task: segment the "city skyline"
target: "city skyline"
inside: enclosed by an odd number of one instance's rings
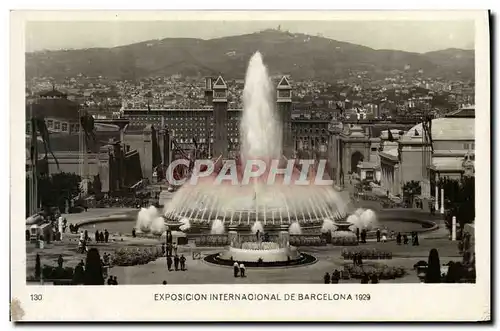
[[[451,48],[466,49],[474,49],[474,37],[475,31],[473,21],[424,21],[390,21],[253,21],[203,21],[203,25],[198,21],[136,21],[132,22],[90,21],[76,21],[69,22],[40,21],[26,23],[26,52],[50,50],[117,47],[156,39],[175,38],[193,38],[206,40],[248,34],[272,28],[293,33],[303,33],[360,45],[376,49],[387,49],[423,53]]]

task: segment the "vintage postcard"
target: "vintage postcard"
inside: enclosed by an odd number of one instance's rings
[[[46,12],[14,11],[11,15],[11,177],[11,318],[15,321],[490,321],[490,88],[489,17],[487,11],[347,11],[285,12],[60,11]]]

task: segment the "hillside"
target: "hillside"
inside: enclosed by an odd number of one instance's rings
[[[208,40],[184,38],[174,38],[148,41],[119,47],[35,52],[26,54],[26,74],[28,78],[35,76],[51,76],[56,78],[71,77],[80,73],[90,76],[103,76],[122,79],[132,79],[155,75],[164,75],[181,74],[190,76],[222,74],[229,78],[243,78],[248,60],[257,49],[263,53],[265,61],[272,74],[291,74],[295,79],[318,78],[346,78],[351,70],[362,70],[378,76],[393,70],[402,70],[408,63],[413,71],[421,69],[428,75],[470,79],[474,79],[474,51],[466,50],[450,49],[422,54],[390,50],[375,50],[367,47],[321,37],[290,33],[274,30],[268,30],[257,33]]]

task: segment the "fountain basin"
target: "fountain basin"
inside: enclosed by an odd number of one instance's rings
[[[244,263],[251,262],[257,263],[261,258],[264,263],[272,262],[270,263],[281,262],[294,261],[300,259],[301,254],[299,252],[296,247],[291,246],[283,248],[263,249],[249,249],[230,247],[223,252],[219,253],[219,258],[220,260],[244,262]]]
[[[317,258],[311,255],[304,253],[300,253],[298,259],[287,261],[264,262],[260,262],[248,261],[244,262],[246,268],[264,268],[283,267],[287,268],[304,266],[316,263],[317,262]],[[205,262],[212,264],[223,266],[232,267],[235,261],[236,260],[231,260],[221,259],[220,254],[219,253],[215,254],[209,255],[204,258]]]

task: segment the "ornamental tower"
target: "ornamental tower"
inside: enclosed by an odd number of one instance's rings
[[[227,112],[228,108],[227,93],[227,86],[222,76],[219,76],[212,86],[213,94],[212,100],[213,108],[213,137],[214,141],[213,144],[213,157],[217,158],[221,155],[226,159],[228,152],[227,129],[227,121],[228,117]]]
[[[288,158],[292,158],[294,153],[294,147],[292,135],[291,121],[292,99],[292,88],[290,82],[284,75],[277,86],[277,106],[280,116],[282,123],[282,135],[283,151],[283,155]]]

